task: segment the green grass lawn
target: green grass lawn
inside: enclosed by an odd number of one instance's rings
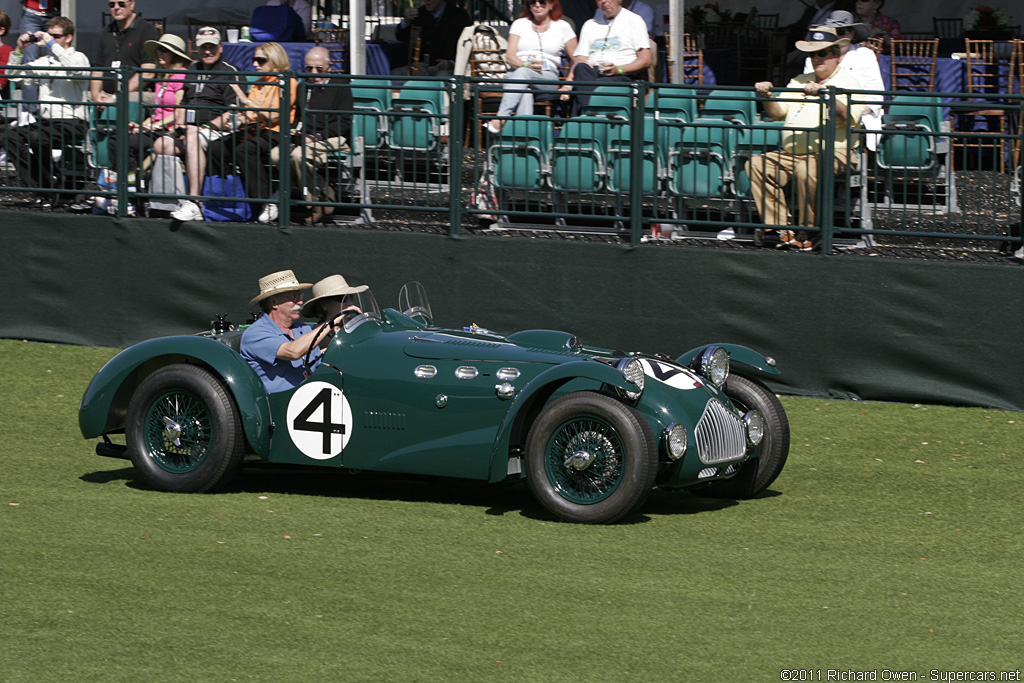
[[[794,440],[788,466],[766,495],[750,502],[715,501],[684,493],[655,492],[639,517],[608,528],[555,523],[520,485],[500,487],[288,470],[247,469],[225,494],[175,495],[138,488],[129,462],[98,457],[77,430],[77,404],[89,380],[114,350],[0,341],[0,681],[779,681],[781,668],[850,671],[916,671],[920,680],[932,680],[930,670],[1015,671],[1024,665],[1024,611],[1021,531],[1023,414],[992,410],[785,398]]]

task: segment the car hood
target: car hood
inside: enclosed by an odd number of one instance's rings
[[[441,331],[426,331],[416,334],[403,349],[409,357],[431,360],[501,361],[557,364],[575,360],[591,359],[591,354],[578,347],[575,337],[566,333],[542,330],[521,332],[505,337],[490,334],[484,335],[445,330]]]

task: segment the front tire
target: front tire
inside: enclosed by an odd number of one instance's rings
[[[724,388],[725,392],[740,411],[744,412],[755,409],[761,412],[765,422],[765,434],[758,448],[757,457],[745,463],[738,474],[729,479],[711,482],[698,491],[699,495],[718,498],[743,499],[753,498],[768,488],[782,471],[788,456],[790,437],[788,419],[782,406],[775,394],[759,382],[736,375],[730,375]]]
[[[159,369],[147,377],[136,390],[129,405],[126,429],[126,440],[131,461],[146,485],[159,490],[173,492],[206,492],[222,487],[238,473],[244,454],[244,441],[241,422],[237,408],[221,382],[209,372],[195,365],[177,364]]]
[[[653,487],[658,467],[655,439],[648,423],[637,410],[610,396],[585,391],[565,395],[550,403],[542,412],[530,429],[526,451],[526,478],[533,495],[544,508],[565,521],[584,523],[612,523],[636,511],[643,503]]]

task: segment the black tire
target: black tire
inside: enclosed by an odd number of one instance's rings
[[[532,493],[541,505],[562,520],[581,523],[612,523],[634,512],[643,504],[653,487],[658,467],[656,442],[647,420],[635,409],[608,395],[585,391],[564,395],[547,405],[529,430],[526,451],[526,478]],[[569,464],[576,454],[583,454],[574,461],[577,466]]]
[[[145,484],[159,490],[173,492],[207,492],[226,485],[239,471],[244,454],[244,440],[241,421],[237,408],[221,382],[207,371],[194,365],[176,364],[159,369],[147,377],[136,390],[129,405],[126,427],[126,441],[131,461]]]
[[[780,474],[787,460],[790,443],[790,434],[788,420],[781,404],[775,394],[762,384],[754,380],[736,375],[730,375],[726,383],[725,392],[742,413],[755,409],[760,411],[765,421],[765,433],[755,459],[745,463],[738,474],[730,479],[711,482],[705,487],[696,491],[701,495],[709,497],[737,499],[753,498],[768,488]]]

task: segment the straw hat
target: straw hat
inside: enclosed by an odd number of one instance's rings
[[[804,40],[796,41],[795,46],[797,50],[805,52],[815,52],[833,46],[844,46],[850,43],[849,38],[839,38],[834,28],[822,26],[818,26],[810,28]]]
[[[311,287],[311,283],[303,283],[299,282],[291,270],[283,270],[268,275],[259,279],[260,294],[250,301],[250,305],[254,305],[260,301],[276,294],[294,291],[300,291]]]
[[[184,40],[178,36],[173,34],[163,34],[158,41],[148,40],[145,44],[145,50],[151,57],[156,58],[158,49],[164,49],[169,51],[187,61],[191,59],[188,53]]]
[[[369,289],[368,285],[353,286],[349,285],[344,277],[338,273],[327,277],[313,285],[313,297],[302,306],[301,314],[305,317],[312,317],[315,313],[318,303],[328,298],[337,297],[363,292]]]

